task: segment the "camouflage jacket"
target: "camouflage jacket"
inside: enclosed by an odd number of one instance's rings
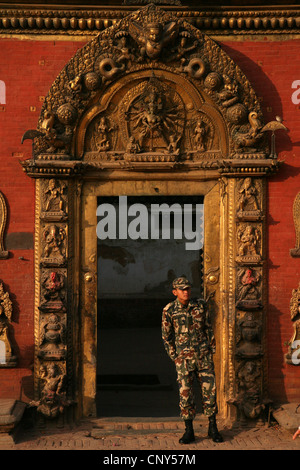
[[[204,300],[200,299],[194,300],[190,300],[187,306],[182,306],[177,299],[170,303],[163,309],[162,322],[162,337],[165,348],[168,354],[172,360],[177,362],[181,359],[196,357],[199,360],[209,353],[215,353],[215,340],[206,305]]]

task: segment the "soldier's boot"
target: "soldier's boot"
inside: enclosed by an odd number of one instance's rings
[[[185,432],[181,438],[180,437],[179,443],[184,444],[188,444],[195,441],[195,439],[193,427],[193,422],[191,419],[183,421],[185,422]]]
[[[215,414],[209,417],[209,422],[208,435],[213,441],[218,443],[223,442],[223,438],[221,434],[219,433],[216,422],[216,416]]]

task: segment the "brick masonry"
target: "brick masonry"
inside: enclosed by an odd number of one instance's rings
[[[220,43],[229,56],[239,65],[253,85],[262,103],[265,121],[273,120],[276,115],[282,116],[289,130],[288,134],[278,133],[276,142],[280,160],[284,161],[280,173],[268,181],[268,245],[269,259],[268,264],[269,298],[268,321],[268,355],[269,359],[268,378],[270,397],[281,402],[299,400],[300,368],[284,364],[283,356],[286,352],[285,342],[291,338],[292,332],[289,305],[292,289],[297,288],[300,280],[300,259],[290,257],[289,250],[295,247],[295,236],[292,209],[294,199],[300,189],[299,152],[300,132],[300,105],[295,102],[298,95],[292,84],[300,78],[300,39],[274,40],[267,37],[256,39],[239,38],[222,39]],[[1,167],[0,190],[5,196],[8,207],[8,218],[7,237],[20,232],[33,235],[34,230],[34,182],[23,173],[19,161],[31,157],[31,145],[29,141],[21,145],[21,139],[25,130],[36,127],[43,100],[55,78],[68,61],[85,42],[73,40],[59,40],[13,39],[5,38],[1,40],[0,57],[1,68],[0,79],[5,85],[5,101],[3,97],[3,84],[1,91],[0,118],[0,163]],[[34,256],[33,249],[20,242],[19,248],[15,242],[9,260],[0,261],[0,278],[9,292],[14,305],[13,339],[20,362],[17,369],[0,369],[1,388],[0,393],[1,398],[12,397],[27,401],[32,398],[32,384],[31,369],[33,358],[33,293],[34,274],[33,265]],[[294,92],[294,103],[291,98]]]

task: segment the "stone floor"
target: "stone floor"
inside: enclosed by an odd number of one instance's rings
[[[196,441],[188,445],[181,445],[178,441],[183,432],[183,423],[176,418],[155,419],[147,418],[100,418],[85,420],[76,425],[65,424],[60,428],[58,423],[44,428],[40,426],[19,429],[13,441],[0,441],[0,450],[87,450],[110,451],[110,455],[120,456],[120,451],[146,451],[156,451],[171,452],[176,455],[186,451],[193,455],[198,456],[198,451],[205,450],[300,450],[300,437],[293,441],[292,434],[277,424],[248,426],[227,424],[222,419],[218,419],[218,427],[224,438],[224,443],[215,443],[207,437],[207,420],[201,416],[195,420],[195,429]]]

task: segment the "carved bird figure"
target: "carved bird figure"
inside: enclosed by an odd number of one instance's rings
[[[37,136],[38,137],[45,135],[41,132],[37,130],[27,130],[23,135],[21,141],[22,145],[25,140],[32,140],[32,154],[33,162],[35,161],[34,146],[34,140]]]
[[[266,124],[261,130],[261,132],[271,131],[272,132],[271,141],[271,149],[270,158],[277,158],[277,156],[275,148],[275,131],[279,130],[283,130],[288,131],[288,129],[282,124],[282,120],[280,116],[276,116],[275,121],[271,121]]]
[[[271,121],[266,124],[261,130],[261,132],[271,131],[273,132],[277,130],[288,130],[282,123],[282,119],[278,116],[276,116],[275,121]]]
[[[45,135],[43,133],[37,130],[28,130],[23,134],[21,142],[23,144],[24,141],[27,140],[32,140],[37,137]]]

